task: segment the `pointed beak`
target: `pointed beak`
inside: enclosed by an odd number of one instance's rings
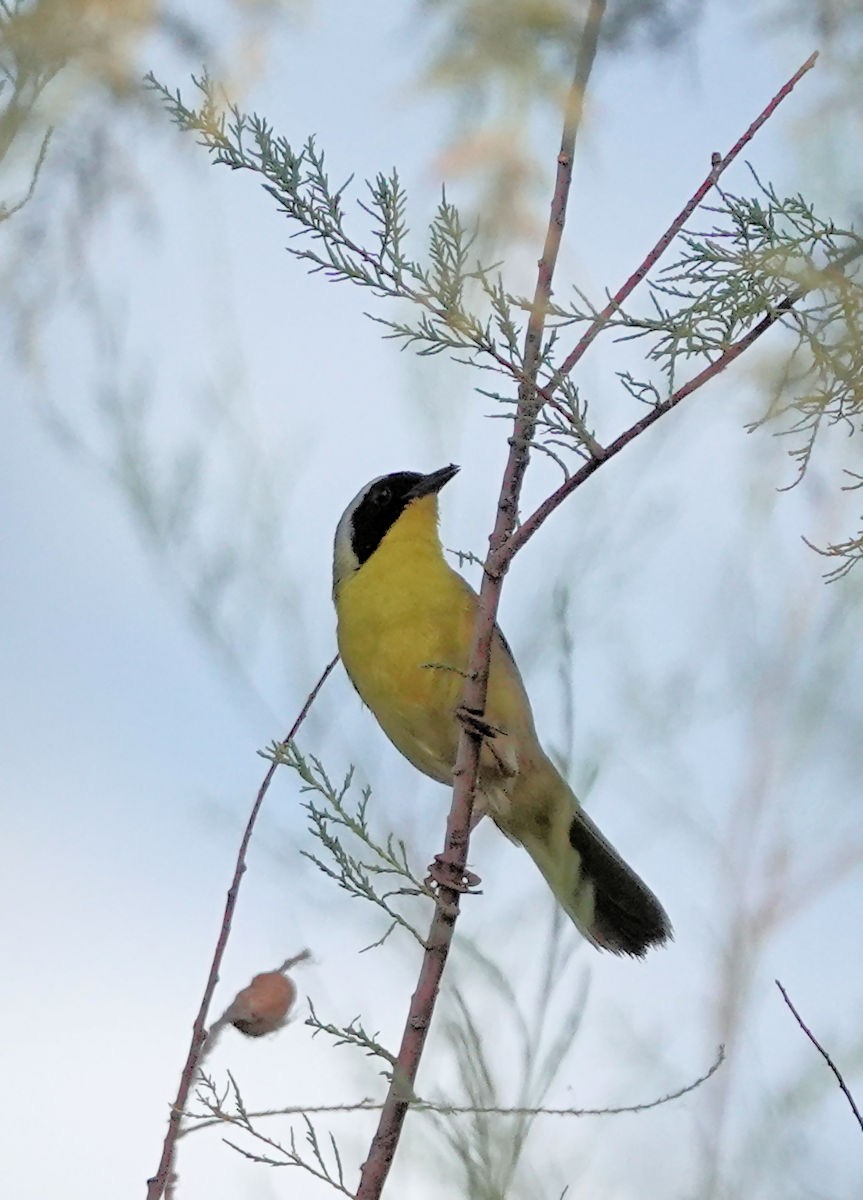
[[[424,496],[438,493],[443,487],[448,482],[457,474],[460,468],[453,463],[443,468],[422,477],[407,493],[406,500],[410,501]]]

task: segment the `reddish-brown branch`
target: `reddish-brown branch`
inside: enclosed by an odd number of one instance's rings
[[[791,296],[709,366],[605,448],[590,446],[593,457],[516,530],[518,503],[540,403],[557,404],[551,395],[563,376],[570,372],[633,289],[642,281],[716,181],[815,62],[814,53],[774,97],[724,158],[715,158],[711,171],[645,259],[597,316],[549,383],[542,388],[536,383],[545,325],[572,177],[572,160],[586,86],[595,55],[606,0],[592,0],[579,50],[574,83],[568,99],[551,212],[526,335],[523,370],[519,371],[519,400],[480,597],[464,695],[465,707],[481,713],[485,707],[490,649],[503,578],[513,556],[552,511],[600,466],[687,396],[725,368],[800,298]],[[455,783],[441,864],[444,876],[416,989],[411,1002],[394,1075],[360,1180],[356,1200],[378,1200],[390,1169],[408,1107],[457,918],[468,849],[470,824],[481,744],[479,735],[465,728],[461,735],[455,770]],[[274,762],[262,782],[243,835],[205,990],[194,1025],[189,1051],[170,1118],[157,1173],[148,1182],[147,1200],[160,1200],[171,1181],[175,1148],[183,1114],[206,1040],[206,1020],[231,927],[247,850],[260,809],[276,770]],[[315,685],[286,740],[293,738],[338,658],[334,658]],[[836,1073],[859,1122],[860,1116],[837,1070],[798,1017],[798,1021]],[[500,364],[513,372],[513,365],[496,355]],[[789,1007],[797,1014],[780,985]]]
[[[538,529],[553,511],[604,463],[617,454],[664,415],[727,368],[760,337],[783,317],[793,310],[795,305],[813,289],[799,288],[787,296],[765,315],[756,325],[669,397],[655,405],[641,418],[605,447],[601,455],[592,457],[543,502],[522,523],[505,546],[506,556],[500,569],[506,569],[510,560]],[[830,272],[840,270],[863,255],[863,246],[854,245],[830,264]]]
[[[524,364],[529,380],[535,384],[543,333],[552,292],[552,282],[562,237],[572,176],[572,161],[577,133],[583,109],[586,84],[596,54],[599,32],[605,9],[604,2],[591,4],[579,49],[579,61],[576,65],[575,80],[568,97],[551,210],[543,251],[539,262],[537,281],[526,333]]]
[[[524,359],[526,379],[519,388],[519,402],[490,545],[489,563],[483,580],[462,702],[468,710],[482,714],[485,708],[490,650],[504,572],[493,567],[515,528],[521,483],[526,468],[537,415],[536,377],[553,277],[564,224],[572,172],[573,155],[586,86],[593,64],[606,0],[592,0],[579,49],[574,78],[567,105],[547,233],[526,337]],[[413,1092],[413,1087],[432,1017],[455,926],[467,858],[471,818],[482,738],[463,728],[454,771],[455,782],[443,853],[438,860],[443,877],[452,884],[441,883],[417,985],[410,1005],[394,1074],[360,1179],[356,1200],[378,1200],[386,1182]]]
[[[859,1126],[863,1132],[863,1117],[841,1073],[832,1060],[830,1056],[804,1022],[781,982],[777,978],[775,982],[786,1004],[795,1018],[800,1028],[822,1056],[835,1077],[850,1106]]]
[[[607,461],[612,458],[684,399],[724,370],[734,361],[801,298],[802,293],[787,297],[746,334],[726,349],[716,360],[679,388],[667,399],[655,405],[641,418],[605,447],[601,458],[594,457],[585,463],[527,517],[515,532],[506,548],[508,561],[527,542],[556,508]]]
[[[227,896],[222,921],[201,1002],[194,1024],[187,1058],[183,1068],[177,1095],[172,1106],[157,1173],[147,1181],[147,1200],[160,1200],[171,1182],[176,1144],[189,1095],[201,1060],[201,1056],[207,1037],[206,1022],[231,929],[241,881],[246,868],[246,854],[263,802],[279,764],[274,761],[265,775],[251,810],[239,848],[232,880]],[[302,724],[319,692],[338,660],[337,655],[327,666],[308,696],[285,741],[292,740]]]
[[[570,190],[575,142],[582,112],[586,84],[592,67],[605,6],[603,2],[591,5],[580,47],[580,57],[567,105],[547,233],[542,256],[539,261],[537,282],[525,339],[524,365],[529,381],[521,383],[509,454],[499,499],[497,520],[489,544],[489,551],[480,599],[480,609],[484,614],[475,631],[477,642],[485,641],[481,704],[478,691],[476,709],[484,709],[488,654],[499,598],[499,583],[511,557],[506,550],[516,525],[522,481],[529,459],[529,446],[534,434],[539,403],[535,382],[540,362],[542,341]],[[476,665],[470,663],[471,683]],[[465,704],[472,705],[466,688]],[[480,638],[480,628],[486,629],[484,640]]]
[[[691,215],[720,177],[806,73],[814,67],[818,55],[815,51],[775,95],[724,157],[715,156],[709,173],[638,267],[596,316],[561,366],[546,389],[553,392],[562,377],[570,373],[592,343],[624,301],[645,277],[681,230]]]

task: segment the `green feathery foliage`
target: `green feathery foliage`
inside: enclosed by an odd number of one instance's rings
[[[753,173],[755,194],[747,196],[716,189],[720,200],[699,210],[712,222],[706,231],[684,230],[671,245],[671,262],[648,277],[649,312],[618,304],[608,316],[577,287],[569,305],[550,301],[536,384],[540,405],[534,448],[550,456],[568,479],[572,461],[600,460],[604,451],[591,424],[589,400],[565,368],[560,339],[569,328],[598,331],[621,340],[645,340],[643,378],[621,370],[619,385],[643,410],[673,405],[685,371],[690,379],[742,351],[768,326],[781,323],[786,333],[788,367],[772,404],[752,426],[769,423],[791,439],[790,454],[802,478],[822,429],[837,424],[856,431],[863,411],[863,327],[859,265],[863,243],[853,229],[839,229],[799,196],[782,197]],[[194,108],[151,76],[147,79],[181,129],[195,133],[217,163],[253,172],[296,228],[290,253],[334,282],[350,282],[370,290],[377,299],[408,303],[406,316],[369,315],[393,338],[422,355],[443,353],[504,378],[504,386],[477,389],[500,405],[504,418],[514,410],[516,388],[527,383],[521,347],[531,302],[509,290],[499,263],[482,263],[476,256],[477,228],[469,226],[444,192],[427,229],[422,257],[412,255],[407,196],[396,171],[378,174],[348,212],[349,179],[336,187],[329,181],[324,154],[310,136],[298,151],[261,116],[241,112],[206,74],[193,80],[201,102]],[[835,577],[863,557],[863,531],[822,551],[838,559]],[[850,488],[862,485],[860,474],[850,469]]]

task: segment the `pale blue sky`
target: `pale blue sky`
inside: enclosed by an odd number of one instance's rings
[[[155,400],[151,453],[168,462],[191,437],[216,467],[206,504],[209,534],[251,539],[234,455],[247,438],[276,480],[277,568],[291,572],[282,626],[250,587],[234,616],[259,702],[218,661],[185,612],[177,577],[145,542],[118,489],[49,435],[38,401],[48,399],[97,445],[105,439],[97,402],[102,377],[79,301],[61,296],[40,333],[37,370],[7,366],[0,476],[3,521],[0,662],[7,901],[2,937],[5,1171],[14,1200],[140,1195],[157,1162],[164,1113],[173,1094],[204,980],[239,835],[264,767],[254,751],[285,731],[334,645],[329,578],[332,529],[360,484],[383,471],[460,462],[464,471],[442,497],[444,544],[482,551],[496,497],[505,438],[467,372],[398,352],[362,315],[372,297],[307,276],[283,250],[290,231],[252,179],[210,167],[189,140],[123,113],[114,132],[129,129],[122,164],[147,197],[98,221],[89,240],[99,292],[121,320],[118,378],[147,377]],[[575,1052],[550,1101],[588,1106],[646,1100],[696,1076],[713,1057],[712,999],[725,974],[716,961],[734,862],[717,867],[733,807],[766,777],[763,840],[781,817],[795,864],[818,864],[829,846],[857,836],[859,708],[852,615],[859,581],[823,587],[820,562],[799,540],[843,535],[855,511],[834,496],[835,467],[790,496],[774,492],[789,476],[782,445],[742,430],[759,405],[759,377],[738,368],[602,471],[530,545],[508,583],[502,614],[551,749],[572,743],[576,787],[599,765],[590,807],[660,894],[676,925],[676,944],[642,964],[617,962],[578,946],[573,977],[591,971],[591,997]],[[599,296],[626,276],[707,170],[712,150],[725,150],[812,47],[780,41],[716,12],[675,66],[656,54],[600,59],[581,148],[562,273]],[[253,1045],[228,1032],[211,1067],[236,1074],[251,1105],[338,1102],[381,1091],[367,1066],[307,1035],[303,996],[334,1022],[357,1015],[395,1045],[416,966],[413,947],[356,955],[382,927],[322,881],[298,853],[308,845],[296,782],[286,774],[275,785],[254,844],[215,1011],[258,971],[309,945],[316,963],[298,973],[299,1019],[277,1038]],[[276,26],[247,99],[293,141],[315,131],[338,179],[398,165],[415,198],[418,228],[437,198],[449,111],[416,84],[427,44],[401,6],[321,3]],[[770,981],[779,974],[817,1030],[839,1047],[854,1036],[859,997],[860,869],[782,930],[758,965],[753,1010],[728,1086],[740,1087],[728,1161],[768,1096],[811,1059]],[[648,1186],[685,1197],[713,1111],[707,1091],[643,1118],[540,1125],[531,1157],[548,1166],[544,1190],[632,1197]],[[381,819],[429,860],[440,845],[447,795],[398,760],[340,674],[329,682],[301,741],[340,772],[353,760],[374,784]],[[527,857],[484,828],[472,850],[486,893],[468,908],[460,928],[484,941],[527,999],[538,975],[537,933],[547,922],[548,901]],[[248,1165],[208,1133],[183,1144],[180,1196],[320,1196],[313,1181]],[[812,1061],[824,1098],[808,1131],[806,1170],[822,1163],[824,1196],[848,1195],[861,1180],[850,1114]],[[747,156],[781,189],[807,189],[814,143],[794,139],[815,100],[803,94],[784,107]],[[575,729],[564,729],[545,585],[551,563],[573,596]],[[583,368],[600,416],[623,352],[608,344]],[[790,1195],[799,1163],[766,1153],[767,1178],[752,1181],[749,1197]],[[141,63],[185,89],[188,64],[156,47]],[[339,1118],[346,1154],[361,1161],[368,1118]],[[420,1090],[442,1090],[448,1072],[442,1043],[424,1067]],[[535,154],[548,174],[559,136],[555,125],[537,122]],[[237,29],[222,8],[208,31],[227,56]],[[208,397],[223,392],[236,427],[218,430]],[[528,287],[535,252],[522,248],[515,257],[516,285]],[[555,472],[539,461],[527,495],[542,496]],[[488,998],[488,1024],[506,1049],[506,1019]],[[38,202],[45,220],[58,216],[47,178]],[[411,1143],[421,1157],[430,1126],[416,1119]],[[742,165],[727,186],[749,186]],[[190,2],[194,20],[215,11]]]

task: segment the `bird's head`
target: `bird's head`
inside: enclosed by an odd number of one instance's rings
[[[334,594],[343,581],[358,570],[376,551],[387,534],[411,507],[429,497],[433,506],[430,519],[435,527],[437,518],[436,503],[437,492],[460,470],[458,466],[451,464],[429,474],[410,472],[397,472],[376,478],[364,486],[346,508],[337,526],[334,543],[333,572],[333,586]]]

